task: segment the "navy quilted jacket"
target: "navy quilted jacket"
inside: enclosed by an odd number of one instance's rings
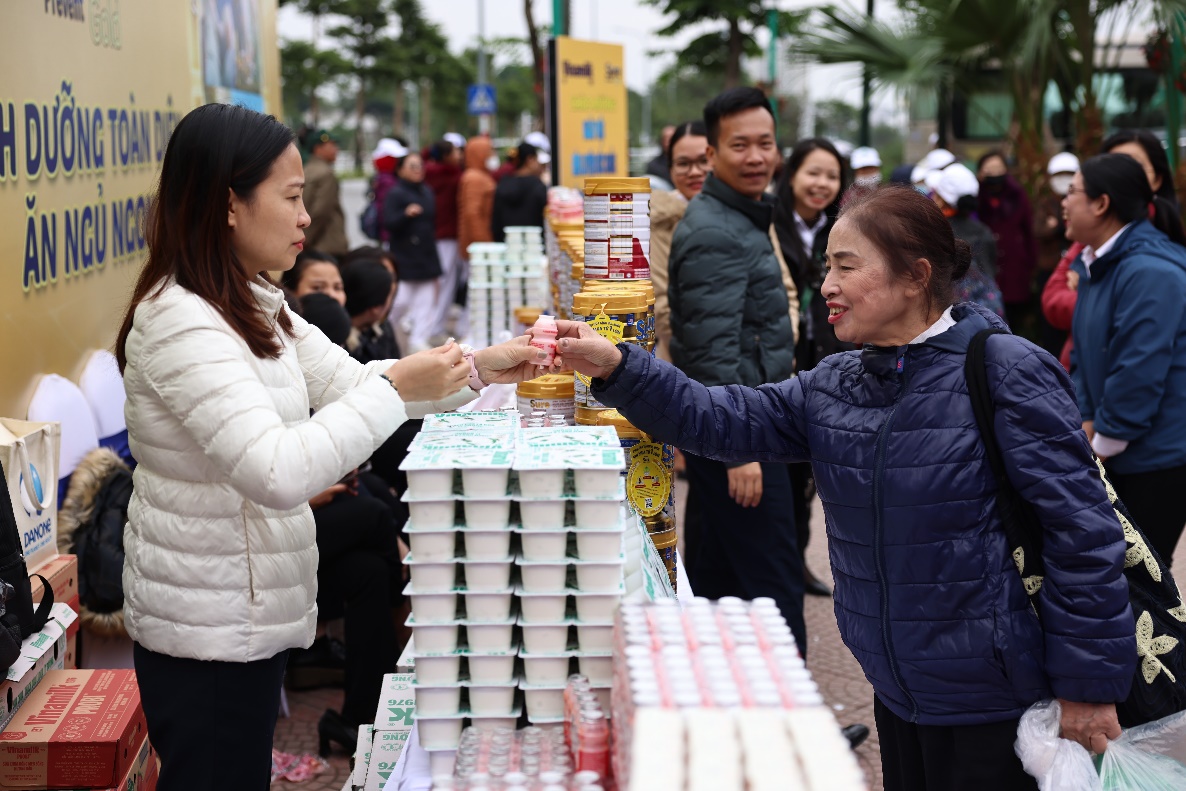
[[[1094,464],[1068,377],[1054,356],[1011,334],[991,337],[986,352],[996,408],[996,431],[1013,485],[1036,509],[1045,529],[1042,625],[1032,613],[996,513],[996,487],[974,419],[963,370],[967,344],[980,328],[1003,325],[996,316],[967,302],[955,307],[956,326],[915,346],[839,353],[793,379],[752,389],[736,385],[706,388],[673,367],[623,344],[623,362],[606,381],[594,383],[601,402],[618,407],[639,429],[693,453],[724,461],[811,461],[825,514],[835,586],[834,605],[841,634],[881,700],[903,719],[929,725],[981,724],[1015,719],[1033,702],[1053,695],[1074,701],[1109,702],[1125,700],[1137,661],[1134,626],[1122,570],[1126,543]]]

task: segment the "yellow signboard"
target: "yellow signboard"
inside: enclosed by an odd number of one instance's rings
[[[275,30],[276,0],[3,0],[3,43],[0,56],[0,415],[23,417],[33,381],[41,373],[74,374],[89,349],[112,347],[133,283],[145,256],[144,220],[172,128],[190,108],[207,101],[236,101],[260,110],[279,107],[279,66]]]
[[[576,40],[559,36],[555,41],[552,77],[554,88],[552,113],[554,118],[553,141],[558,185],[580,188],[587,177],[627,176],[629,167],[627,89],[625,84],[623,47],[619,45]]]

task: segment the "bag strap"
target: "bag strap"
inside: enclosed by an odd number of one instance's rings
[[[986,452],[986,459],[997,483],[997,508],[1006,537],[1012,550],[1013,559],[1035,611],[1038,612],[1037,596],[1044,572],[1041,554],[1043,539],[1040,524],[1031,506],[1017,491],[1009,479],[1005,468],[1004,459],[995,431],[995,407],[988,379],[986,363],[986,349],[988,338],[993,334],[1009,334],[1003,329],[989,328],[976,333],[969,345],[965,362],[965,376],[975,418]]]
[[[40,632],[45,626],[49,619],[51,610],[55,601],[53,588],[47,579],[43,576],[39,574],[31,574],[30,578],[36,577],[42,583],[42,599],[33,614],[33,632]]]

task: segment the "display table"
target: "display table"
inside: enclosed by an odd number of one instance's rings
[[[430,762],[430,757],[427,751],[420,747],[418,730],[414,725],[407,743],[385,787],[385,791],[428,791],[432,785]],[[684,603],[694,595],[681,559],[677,559],[677,599]]]

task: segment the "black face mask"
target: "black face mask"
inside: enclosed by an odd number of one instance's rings
[[[1005,185],[1007,176],[1003,175],[998,175],[996,176],[987,176],[982,181],[982,186],[987,190],[993,192],[998,192],[1002,190]]]

